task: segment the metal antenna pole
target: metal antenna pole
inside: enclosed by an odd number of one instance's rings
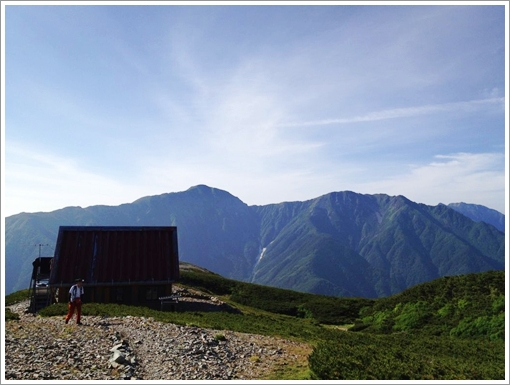
[[[39,260],[41,257],[41,247],[44,246],[49,246],[49,244],[40,244],[36,245],[34,245],[39,247]]]
[[[38,245],[34,245],[39,247],[39,265],[37,271],[37,276],[40,272],[40,268],[41,269],[40,265],[41,261],[41,247],[44,246],[49,246],[49,244],[36,244]]]

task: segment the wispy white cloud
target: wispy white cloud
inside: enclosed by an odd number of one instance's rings
[[[21,12],[15,24],[12,47],[25,47],[12,57],[10,77],[7,174],[8,200],[27,212],[41,203],[53,202],[59,205],[119,204],[146,195],[183,190],[202,183],[230,191],[251,205],[307,199],[332,191],[349,190],[371,193],[380,192],[408,195],[412,200],[430,202],[433,194],[443,201],[464,199],[472,184],[473,190],[487,193],[475,202],[487,202],[488,195],[501,202],[498,186],[501,166],[489,163],[489,152],[501,148],[504,105],[503,37],[504,17],[489,7],[451,7],[293,7],[169,7],[111,8],[97,7],[85,18],[72,12],[81,22],[78,29],[69,18],[58,17],[63,7],[45,11],[54,15],[49,24],[33,7],[30,20]],[[425,166],[423,161],[438,153],[454,153],[451,158],[438,157]],[[42,33],[29,36],[22,31],[33,30],[27,19]],[[89,186],[98,185],[108,194],[101,196]],[[68,46],[78,47],[75,55],[69,55]],[[81,33],[95,25],[92,34]]]
[[[281,127],[319,126],[337,124],[348,124],[362,122],[378,121],[383,120],[434,114],[446,112],[453,112],[457,111],[468,112],[474,112],[486,108],[499,107],[501,111],[504,111],[504,98],[493,98],[441,104],[429,105],[414,107],[390,109],[368,113],[364,115],[345,118],[339,118],[310,121],[283,123],[277,125]]]
[[[314,150],[323,144],[319,142],[300,141],[295,137],[283,134],[276,125],[289,114],[289,92],[274,75],[274,60],[266,56],[254,58],[250,56],[240,59],[235,63],[228,63],[222,69],[220,74],[212,74],[200,65],[191,48],[181,42],[175,42],[170,60],[179,68],[180,81],[186,86],[185,92],[191,96],[192,103],[183,103],[173,89],[160,88],[156,101],[163,114],[179,119],[184,123],[193,144],[199,143],[205,147],[198,155],[214,157],[208,161],[219,165],[223,159],[226,167],[233,162],[243,163],[263,161],[268,158],[275,160],[279,157],[289,156]]]
[[[52,154],[42,153],[40,149],[33,147],[27,147],[21,144],[10,142],[6,149],[6,161],[8,165],[5,170],[5,190],[2,197],[2,215],[9,216],[20,212],[21,206],[25,212],[46,211],[51,211],[68,206],[80,206],[85,207],[97,204],[116,205],[124,203],[131,197],[133,201],[149,191],[143,191],[143,186],[137,186],[133,183],[122,182],[88,170],[81,166],[76,160]]]
[[[437,155],[434,161],[424,165],[411,165],[408,172],[401,172],[385,179],[356,184],[353,188],[360,192],[371,193],[385,193],[391,195],[403,195],[416,202],[434,205],[440,203],[446,204],[450,203],[461,202],[480,204],[499,211],[505,214],[505,158],[503,153],[458,153],[446,155]]]

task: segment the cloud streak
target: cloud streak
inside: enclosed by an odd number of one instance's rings
[[[504,108],[504,98],[491,98],[487,99],[474,100],[468,101],[439,104],[414,107],[391,109],[373,112],[363,115],[346,118],[327,119],[311,121],[299,122],[281,123],[276,126],[281,127],[293,127],[316,126],[320,126],[338,124],[349,124],[363,122],[368,122],[385,120],[435,114],[440,113],[460,111],[466,113],[474,112],[487,108],[494,107]]]
[[[204,183],[231,192],[250,205],[310,199],[332,191],[363,189],[366,193],[412,194],[409,199],[433,201],[426,191],[432,190],[443,201],[458,201],[453,192],[480,191],[470,202],[501,209],[501,196],[496,187],[483,191],[501,179],[501,165],[490,161],[481,169],[475,169],[493,151],[503,151],[504,123],[504,14],[493,7],[355,7],[264,7],[186,7],[29,7],[11,7],[6,16],[7,62],[7,122],[6,195],[10,213],[44,210],[57,205],[121,204],[143,196],[185,190],[191,186]],[[104,195],[90,188],[99,185]]]
[[[503,153],[457,153],[456,154],[440,155],[435,156],[434,161],[424,165],[410,165],[408,172],[402,173],[383,179],[364,183],[360,183],[355,186],[359,192],[384,193],[391,195],[403,195],[416,202],[434,205],[441,203],[445,204],[459,202],[471,203],[475,202],[505,213],[505,158]]]
[[[9,165],[5,173],[5,185],[6,189],[2,201],[2,215],[8,216],[18,213],[18,207],[24,207],[24,212],[50,211],[69,206],[76,206],[87,207],[95,204],[116,205],[127,202],[119,202],[119,196],[128,201],[129,194],[133,201],[149,191],[143,187],[113,179],[100,174],[89,171],[79,165],[75,160],[71,158],[42,153],[37,149],[11,142],[6,148],[6,155]]]

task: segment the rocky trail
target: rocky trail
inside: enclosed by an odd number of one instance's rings
[[[134,317],[110,317],[82,316],[83,325],[76,325],[73,320],[66,326],[63,317],[47,317],[35,316],[25,312],[28,307],[28,301],[8,307],[20,316],[20,320],[5,322],[5,380],[229,380],[270,379],[270,373],[290,363],[304,362],[311,349],[308,345],[288,340],[258,335],[156,322],[152,318]]]

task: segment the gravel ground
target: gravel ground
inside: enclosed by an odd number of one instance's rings
[[[20,320],[5,322],[5,368],[4,379],[9,380],[204,380],[248,380],[263,379],[276,368],[301,359],[310,352],[310,346],[292,341],[257,335],[227,331],[219,331],[157,322],[150,318],[132,317],[82,317],[83,326],[76,325],[73,320],[66,326],[63,317],[41,317],[26,313],[28,301],[8,307],[20,315]]]

